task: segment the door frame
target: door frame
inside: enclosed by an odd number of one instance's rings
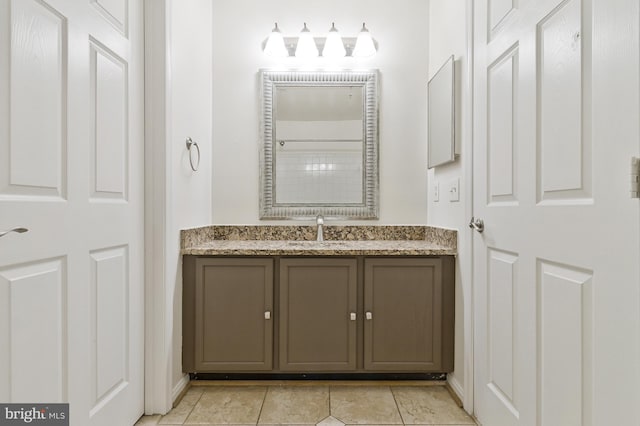
[[[168,148],[171,132],[171,81],[170,22],[168,18],[172,0],[144,0],[145,68],[145,119],[145,238],[145,345],[145,373],[144,396],[145,414],[165,414],[171,409],[175,398],[172,382],[172,346],[173,312],[171,295],[167,294],[169,290],[166,267],[167,261],[166,249],[167,245],[168,226],[171,222],[171,210],[169,205],[172,173]],[[183,378],[178,393],[189,383]]]
[[[172,407],[173,402],[188,384],[188,376],[184,376],[177,386],[173,388],[171,367],[173,356],[171,346],[173,323],[173,311],[171,295],[167,294],[169,278],[166,271],[168,225],[171,221],[170,199],[172,171],[168,149],[171,132],[171,65],[170,37],[171,31],[168,12],[171,8],[172,0],[144,0],[145,110],[144,115],[145,145],[145,235],[144,239],[145,253],[145,352],[144,356],[145,374],[145,414],[167,413]],[[467,65],[463,72],[462,91],[467,94],[462,108],[465,112],[462,127],[464,150],[469,159],[463,169],[465,186],[469,188],[464,196],[466,217],[473,217],[473,189],[474,57],[474,0],[466,0],[466,15]],[[474,413],[474,312],[473,233],[463,222],[460,234],[467,232],[469,245],[460,262],[460,269],[464,270],[468,278],[467,283],[463,287],[463,297],[467,302],[463,313],[464,331],[464,387],[454,382],[453,387],[462,397],[465,410],[470,413]]]
[[[465,187],[468,188],[465,195],[465,216],[470,219],[474,214],[473,205],[474,201],[473,194],[474,125],[475,119],[474,101],[475,89],[474,31],[475,27],[474,23],[475,15],[474,0],[466,0],[466,44],[467,66],[463,73],[466,78],[461,83],[462,92],[466,94],[465,101],[462,106],[464,120],[462,124],[462,140],[467,142],[464,148],[469,160],[464,162],[463,168]],[[474,317],[475,313],[474,270],[473,244],[476,233],[464,223],[460,225],[467,235],[467,249],[463,256],[468,260],[461,262],[460,268],[466,271],[468,281],[463,288],[464,299],[469,301],[464,313],[464,328],[465,332],[464,341],[464,360],[465,364],[464,373],[463,406],[468,413],[473,414],[475,407],[474,401],[475,375],[474,343],[475,329]]]

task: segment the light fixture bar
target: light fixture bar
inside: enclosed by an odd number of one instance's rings
[[[305,22],[298,37],[284,37],[276,24],[268,38],[263,44],[263,52],[269,56],[276,57],[317,58],[322,51],[322,58],[332,58],[351,57],[357,58],[374,56],[377,51],[377,44],[364,24],[357,37],[341,37],[333,22],[326,37],[314,37]]]

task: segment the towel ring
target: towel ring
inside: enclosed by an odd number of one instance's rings
[[[189,136],[186,140],[186,146],[189,152],[189,157],[190,165],[193,171],[197,171],[199,167],[200,163],[200,151],[199,146],[196,141],[195,143]],[[197,151],[197,161],[195,167],[193,160],[192,151],[191,149],[194,145]]]

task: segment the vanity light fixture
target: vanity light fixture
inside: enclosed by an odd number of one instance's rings
[[[266,44],[264,48],[264,53],[270,56],[277,57],[288,57],[289,53],[285,45],[284,37],[278,27],[278,23],[275,23],[275,26],[268,38]]]
[[[300,33],[297,44],[295,52],[295,56],[298,58],[314,58],[320,55],[314,39],[310,31],[304,22],[304,26]]]
[[[338,31],[335,26],[333,22],[330,30],[326,39],[322,54],[323,57],[332,58],[340,58],[346,56],[346,50],[344,44],[340,35]]]
[[[263,44],[263,52],[269,56],[278,57],[315,58],[320,55],[319,50],[322,49],[322,57],[329,58],[356,57],[371,57],[377,52],[377,45],[363,22],[361,32],[355,37],[342,37],[333,22],[326,38],[314,38],[311,32],[305,23],[298,37],[284,37],[276,23],[274,28],[267,39]]]
[[[364,23],[361,30],[357,37],[356,44],[352,53],[352,56],[357,57],[368,57],[372,56],[376,53],[376,49],[375,44],[371,35]]]

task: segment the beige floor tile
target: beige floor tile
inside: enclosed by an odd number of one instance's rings
[[[152,426],[157,425],[161,417],[160,415],[153,415],[151,416],[144,416],[139,419],[135,424],[134,426]]]
[[[273,386],[268,389],[258,424],[316,424],[329,416],[329,386],[323,386],[303,387],[277,386]]]
[[[344,426],[344,423],[332,416],[328,416],[328,417],[324,419],[316,425],[319,426]]]
[[[186,420],[185,424],[234,424],[238,425],[243,424],[256,424],[258,420],[265,396],[267,388],[263,386],[252,386],[248,387],[218,387],[206,388],[200,399]]]
[[[392,391],[394,395],[404,423],[408,425],[472,425],[476,423],[459,407],[458,407],[445,387],[392,387]]]
[[[191,386],[187,391],[183,397],[183,399],[187,398],[191,399],[196,398],[200,399],[198,398],[202,395],[206,388],[199,387],[195,387]]]
[[[204,388],[192,387],[187,390],[187,391],[177,406],[175,407],[160,420],[158,424],[161,425],[182,425],[185,421],[199,400],[204,391]]]
[[[346,424],[375,424],[379,425],[386,424],[391,425],[398,424],[402,424],[402,420],[400,416],[392,394],[389,387],[371,387],[365,386],[356,388],[339,386],[330,388],[331,415]]]

